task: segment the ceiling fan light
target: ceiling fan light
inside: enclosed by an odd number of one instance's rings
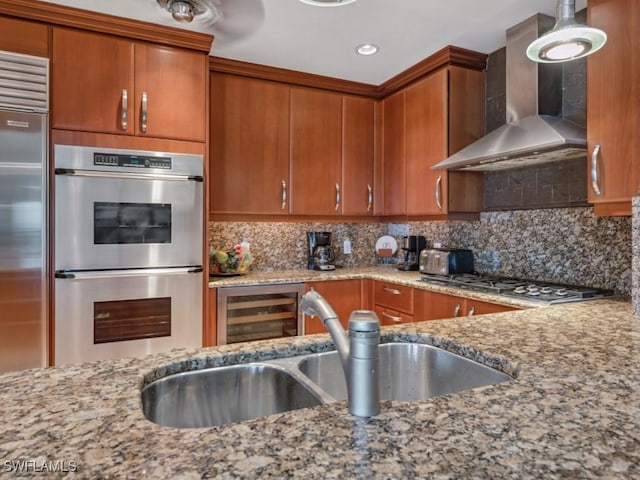
[[[298,0],[301,2],[309,5],[323,7],[332,7],[343,6],[354,2],[357,0]]]
[[[606,33],[599,29],[580,24],[575,21],[575,0],[558,0],[558,13],[555,25],[553,29],[532,42],[527,49],[526,54],[530,60],[541,63],[559,63],[581,58],[596,52],[606,43],[607,37]]]

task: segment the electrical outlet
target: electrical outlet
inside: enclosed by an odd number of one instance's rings
[[[352,252],[351,243],[349,239],[345,239],[343,242],[343,254],[348,255],[350,255]]]

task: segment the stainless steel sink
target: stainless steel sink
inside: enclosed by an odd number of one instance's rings
[[[380,396],[381,400],[416,401],[511,380],[511,377],[494,369],[441,349],[427,345],[411,343],[389,343],[379,345],[379,362]],[[337,400],[347,400],[347,389],[339,358],[336,351],[307,356],[299,361],[298,368],[313,382]]]
[[[142,407],[146,418],[161,425],[175,427],[203,427],[223,425],[282,412],[319,405],[323,402],[288,372],[279,366],[260,363],[246,364],[220,367],[171,375],[151,383],[142,390]]]
[[[253,363],[219,367],[171,375],[150,383],[142,391],[142,410],[147,419],[164,426],[187,428],[217,426],[347,399],[346,383],[337,352],[327,352]],[[510,376],[491,368],[460,356],[432,346],[413,343],[386,343],[379,346],[380,396],[382,400],[416,401],[511,380]]]

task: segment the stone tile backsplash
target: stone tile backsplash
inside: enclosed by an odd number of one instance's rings
[[[429,246],[438,241],[444,247],[473,249],[475,258],[476,268],[480,272],[612,289],[619,293],[631,295],[632,240],[631,217],[595,217],[591,207],[567,208],[489,212],[482,213],[479,222],[445,221],[413,222],[398,224],[374,223],[356,223],[342,224],[320,223],[260,222],[251,223],[233,222],[213,222],[209,223],[210,245],[220,248],[230,247],[244,240],[250,242],[255,261],[252,268],[256,270],[273,270],[306,268],[307,256],[306,231],[332,231],[338,265],[352,267],[376,265],[375,242],[380,236],[390,234],[399,240],[403,235],[420,234],[426,236]],[[347,256],[342,253],[343,241],[346,237],[351,241],[353,254]]]

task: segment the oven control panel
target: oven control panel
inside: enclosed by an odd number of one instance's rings
[[[168,157],[149,156],[125,154],[103,153],[97,152],[93,154],[93,164],[97,166],[118,167],[150,168],[159,169],[166,169],[170,170],[172,167],[172,159]]]

